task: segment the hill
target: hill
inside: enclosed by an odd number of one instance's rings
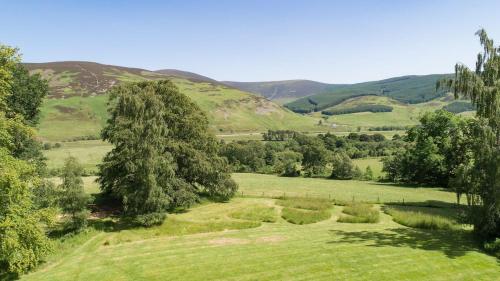
[[[157,73],[169,76],[187,79],[188,80],[200,82],[206,82],[218,84],[221,83],[211,78],[191,72],[173,69],[163,69],[161,70],[156,70],[155,73]]]
[[[217,132],[229,133],[255,131],[263,131],[270,129],[317,130],[322,128],[317,126],[318,120],[314,117],[299,115],[262,97],[221,84],[209,81],[200,81],[199,77],[186,77],[187,72],[168,71],[168,75],[141,69],[107,65],[90,62],[66,61],[68,62],[58,62],[30,64],[24,64],[33,73],[39,73],[49,81],[51,93],[42,108],[41,122],[39,127],[41,137],[47,140],[58,141],[85,137],[96,138],[107,118],[106,104],[107,100],[106,90],[114,85],[125,82],[162,79],[170,79],[185,94],[192,98],[208,115],[212,129]]]
[[[263,96],[271,100],[279,102],[289,102],[304,97],[324,92],[325,91],[333,89],[339,85],[335,85],[308,80],[287,80],[283,81],[253,82],[244,82],[222,81],[226,84],[244,91],[255,93]]]
[[[385,96],[407,104],[414,104],[426,102],[445,95],[445,91],[436,91],[436,82],[450,76],[447,74],[435,74],[431,75],[418,76],[416,75],[397,77],[378,81],[374,81],[348,85],[338,85],[332,88],[327,91],[299,99],[284,105],[293,111],[302,113],[307,112],[320,111],[338,104],[350,98],[362,96]]]

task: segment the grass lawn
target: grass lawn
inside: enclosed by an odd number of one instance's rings
[[[86,170],[97,170],[97,164],[101,163],[102,159],[107,152],[111,150],[112,146],[108,143],[98,140],[89,140],[85,141],[63,142],[61,147],[42,151],[47,159],[47,164],[50,169],[63,167],[65,159],[69,156],[73,156],[76,157]]]
[[[375,179],[379,178],[379,177],[383,176],[383,172],[382,171],[383,165],[381,161],[381,158],[377,157],[373,157],[375,158],[369,158],[353,159],[353,163],[360,168],[363,173],[365,172],[367,166],[370,166],[372,170],[374,178]]]
[[[330,198],[342,201],[354,201],[378,202],[382,203],[387,202],[415,202],[440,201],[454,203],[456,199],[454,193],[444,191],[439,188],[424,188],[401,186],[394,184],[363,181],[345,180],[334,180],[319,178],[304,178],[300,177],[294,178],[258,174],[242,173],[234,173],[233,178],[239,185],[239,194],[245,196],[270,197],[291,196],[304,197],[308,196],[313,197]]]
[[[69,239],[69,246],[59,245],[62,254],[56,255],[34,272],[24,276],[22,280],[242,280],[489,280],[500,280],[500,266],[497,259],[479,251],[465,231],[436,231],[407,228],[396,223],[386,214],[380,212],[380,222],[371,224],[359,223],[354,224],[335,222],[342,212],[342,206],[336,206],[331,209],[331,217],[320,222],[304,225],[296,225],[279,218],[274,223],[262,223],[235,219],[230,216],[234,211],[259,206],[265,206],[281,211],[280,206],[275,204],[276,199],[262,198],[236,198],[227,203],[211,203],[203,204],[184,213],[170,215],[164,225],[148,229],[127,229],[102,231],[94,230]]]

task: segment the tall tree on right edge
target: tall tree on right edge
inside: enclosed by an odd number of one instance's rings
[[[478,54],[475,72],[462,64],[456,64],[455,69],[455,78],[438,82],[438,86],[453,90],[455,97],[462,96],[469,99],[476,108],[476,114],[478,121],[473,123],[469,128],[468,133],[470,140],[470,159],[459,168],[460,172],[453,183],[465,191],[468,196],[470,215],[476,233],[486,241],[500,236],[500,48],[494,46],[493,40],[489,38],[485,30],[481,29],[476,33],[479,37],[484,52]]]

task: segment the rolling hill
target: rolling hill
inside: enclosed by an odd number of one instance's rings
[[[308,80],[286,80],[284,81],[254,82],[244,82],[222,81],[226,84],[244,91],[255,93],[263,96],[271,100],[282,103],[289,102],[301,98],[320,93],[337,88],[337,87],[343,85],[337,85],[324,83]]]
[[[341,103],[350,98],[362,96],[386,96],[406,104],[414,104],[426,102],[446,95],[444,91],[436,91],[436,82],[451,75],[447,74],[432,74],[434,75],[415,76],[417,75],[397,77],[378,81],[374,81],[348,85],[338,85],[324,92],[302,98],[284,105],[293,111],[303,113],[323,110]]]
[[[96,138],[107,118],[106,104],[107,100],[106,90],[119,83],[146,80],[169,79],[178,86],[180,90],[198,104],[208,115],[212,129],[217,132],[226,133],[264,131],[269,129],[320,130],[324,129],[318,125],[318,118],[297,114],[265,98],[212,81],[190,73],[170,70],[166,71],[156,72],[140,69],[101,64],[90,62],[67,61],[65,62],[37,63],[28,63],[24,65],[33,73],[39,73],[48,80],[51,92],[49,97],[44,102],[39,130],[42,138],[47,140],[54,141],[66,140],[85,137]]]

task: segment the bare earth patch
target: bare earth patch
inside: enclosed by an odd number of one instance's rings
[[[264,236],[266,237],[261,237],[257,238],[256,242],[259,243],[275,243],[280,242],[286,240],[286,238],[282,236]]]
[[[237,245],[246,244],[250,243],[250,241],[246,239],[230,238],[216,238],[218,239],[213,239],[209,241],[209,244],[213,245],[217,245],[221,246],[226,245]]]

